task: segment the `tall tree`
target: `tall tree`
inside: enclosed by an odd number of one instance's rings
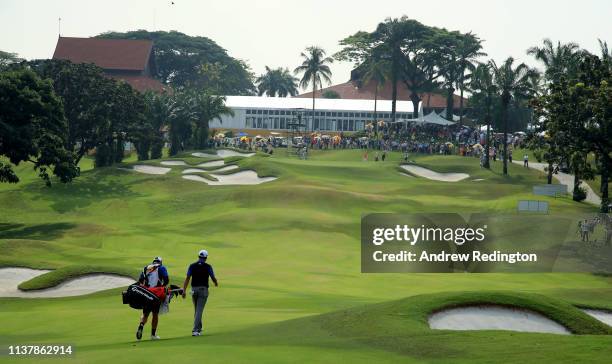
[[[444,79],[443,83],[443,87],[446,91],[447,98],[446,107],[446,118],[451,121],[453,120],[454,98],[455,88],[458,82],[461,72],[461,68],[458,62],[458,50],[461,39],[461,34],[457,31],[450,32],[443,29],[436,31],[433,37],[433,43],[437,45],[434,51],[440,72]]]
[[[376,123],[377,119],[377,109],[378,93],[381,87],[383,87],[386,82],[388,77],[387,74],[389,67],[388,62],[381,60],[371,60],[367,65],[366,70],[362,78],[363,84],[368,84],[373,82],[375,87],[374,108],[373,119],[373,123]]]
[[[612,49],[609,49],[607,42],[600,39],[598,39],[599,44],[600,46],[601,56],[601,60],[603,64],[607,66],[611,73],[612,71]]]
[[[190,112],[194,126],[194,130],[193,134],[195,138],[195,147],[199,149],[206,148],[209,134],[209,123],[216,119],[220,121],[224,115],[233,115],[233,110],[225,105],[225,97],[211,95],[206,93],[194,92],[189,93],[189,99],[188,104],[190,108]]]
[[[75,151],[77,164],[87,152],[106,142],[111,123],[112,114],[109,105],[112,91],[116,81],[106,78],[100,68],[91,64],[74,64],[68,61],[51,60],[29,62],[30,66],[42,77],[53,79],[53,86],[56,94],[62,99],[69,128],[67,143],[67,149]]]
[[[493,59],[489,63],[494,76],[494,84],[497,90],[501,105],[501,120],[503,131],[503,174],[507,176],[508,172],[507,163],[508,165],[508,111],[511,101],[515,101],[521,99],[526,99],[530,93],[530,82],[529,78],[533,75],[533,71],[526,64],[522,63],[514,67],[514,58],[508,57],[499,67]]]
[[[479,58],[487,56],[486,52],[482,52],[482,41],[477,36],[470,32],[469,33],[463,34],[459,43],[457,60],[459,71],[459,77],[456,84],[460,92],[460,124],[463,120],[464,112],[464,92],[475,70]]]
[[[256,81],[258,88],[258,93],[260,96],[266,94],[269,96],[274,97],[278,96],[281,97],[294,96],[298,94],[297,84],[298,79],[293,76],[288,69],[284,68],[271,69],[266,65],[266,72],[257,78]]]
[[[317,87],[322,88],[322,82],[324,81],[329,84],[331,83],[331,77],[332,73],[329,66],[334,60],[330,57],[326,57],[326,53],[322,48],[315,46],[306,47],[306,51],[301,53],[303,60],[302,64],[294,70],[294,74],[303,74],[299,84],[302,88],[306,89],[310,85],[312,85],[312,123],[311,128],[314,129],[315,109],[315,98]]]
[[[176,104],[174,100],[170,95],[164,94],[158,94],[151,92],[146,92],[143,96],[146,107],[146,117],[149,121],[151,129],[149,134],[150,140],[150,159],[158,159],[162,158],[162,154],[164,142],[164,132],[171,122],[176,116]]]
[[[395,121],[396,115],[396,106],[398,95],[398,83],[404,81],[412,91],[411,99],[416,106],[414,114],[418,114],[418,104],[420,100],[419,92],[433,88],[431,82],[435,77],[424,68],[429,65],[425,56],[424,41],[431,32],[430,28],[416,21],[405,16],[400,18],[387,18],[371,33],[361,31],[340,41],[343,49],[334,56],[338,59],[352,61],[358,66],[372,59],[385,60],[388,66],[388,80],[391,84],[392,90],[392,120]]]
[[[484,149],[485,157],[483,167],[490,168],[489,152],[490,146],[490,128],[492,120],[492,109],[496,100],[496,95],[497,91],[496,86],[493,81],[493,75],[489,64],[479,64],[476,68],[469,84],[469,88],[472,93],[470,104],[471,104],[478,114],[480,119],[484,121],[487,127],[486,136],[485,151]]]
[[[50,80],[42,80],[31,70],[19,69],[0,73],[0,136],[0,156],[5,156],[12,164],[16,165],[25,161],[33,163],[35,169],[48,186],[52,184],[47,168],[52,168],[52,173],[65,183],[70,181],[79,174],[79,170],[74,161],[73,153],[65,148],[66,137],[68,129],[63,112],[61,100],[55,95]],[[19,179],[12,169],[11,164],[4,164],[0,159],[0,182],[18,183]]]
[[[127,83],[109,78],[103,74],[102,69],[92,64],[75,64],[68,61],[58,60],[29,61],[28,65],[41,76],[52,80],[55,93],[62,99],[65,115],[68,122],[68,133],[66,143],[66,149],[75,152],[76,164],[89,151],[96,149],[96,166],[105,166],[120,161],[123,157],[123,146],[125,141],[133,139],[146,122],[143,115],[144,105],[140,94],[133,89]]]
[[[543,40],[543,45],[540,47],[535,46],[528,49],[527,54],[534,56],[538,61],[542,62],[545,67],[545,77],[550,82],[554,82],[559,80],[561,76],[569,77],[572,78],[576,76],[578,63],[578,56],[579,46],[575,43],[569,43],[563,44],[559,41],[555,46],[551,40],[547,38]]]
[[[413,24],[416,31],[411,32],[412,39],[404,50],[404,60],[402,74],[402,80],[410,92],[410,101],[412,102],[413,116],[415,119],[419,117],[419,105],[422,101],[422,95],[426,93],[430,94],[439,89],[441,84],[439,80],[440,76],[440,69],[436,55],[436,50],[438,46],[435,42],[435,37],[436,29],[432,28],[427,28]]]
[[[184,90],[180,90],[172,95],[173,111],[173,116],[169,121],[169,126],[170,146],[169,155],[173,156],[186,148],[193,134],[192,121],[194,117],[191,105],[190,93]]]
[[[227,51],[208,38],[199,36],[190,36],[180,32],[174,31],[167,32],[163,31],[149,32],[145,30],[138,30],[124,33],[110,32],[98,35],[98,37],[112,39],[141,39],[152,40],[154,44],[153,53],[155,57],[156,70],[155,77],[164,83],[176,88],[187,87],[196,87],[208,90],[214,88],[216,93],[220,95],[251,95],[255,93],[255,87],[253,83],[254,77],[248,65],[243,61],[233,58],[227,54]],[[208,74],[202,66],[219,64],[221,70],[220,81],[213,80],[214,84],[209,83]]]
[[[437,31],[433,41],[438,45],[434,53],[436,54],[440,69],[445,81],[444,86],[447,91],[447,96],[446,119],[452,120],[454,105],[454,96],[457,89],[461,92],[460,107],[460,119],[463,115],[463,93],[470,74],[475,68],[475,64],[480,57],[486,56],[486,53],[482,52],[482,42],[478,37],[471,33],[463,34],[455,31],[450,32],[443,29]]]
[[[7,68],[9,65],[23,61],[23,59],[19,58],[17,53],[6,52],[0,50],[0,70]]]

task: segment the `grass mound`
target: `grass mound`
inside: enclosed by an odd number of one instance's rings
[[[53,287],[69,280],[92,274],[113,274],[138,279],[139,273],[132,269],[127,269],[123,267],[103,266],[96,266],[89,265],[85,266],[67,266],[36,277],[20,284],[18,288],[25,291],[44,289]]]

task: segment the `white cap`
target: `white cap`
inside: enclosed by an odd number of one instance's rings
[[[153,263],[157,262],[162,263],[162,257],[158,256],[153,259]]]
[[[199,257],[204,258],[208,257],[208,253],[207,250],[200,250],[200,251],[198,255]]]

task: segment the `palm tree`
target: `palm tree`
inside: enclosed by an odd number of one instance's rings
[[[206,93],[194,92],[191,95],[189,103],[193,120],[195,127],[195,131],[194,135],[196,139],[196,147],[200,149],[206,148],[207,144],[210,121],[217,120],[221,121],[223,115],[234,115],[233,110],[225,105],[226,98],[221,96],[214,96]]]
[[[419,104],[421,103],[423,94],[428,94],[428,103],[427,107],[429,108],[429,102],[432,92],[439,90],[441,83],[437,79],[441,76],[437,69],[436,58],[433,52],[428,52],[426,47],[424,52],[406,56],[403,71],[403,82],[410,91],[409,97],[413,105],[413,118],[418,118],[419,114]]]
[[[423,65],[422,58],[416,55],[422,53],[424,40],[431,30],[416,20],[404,16],[398,19],[387,18],[384,22],[379,24],[373,35],[374,53],[383,56],[390,63],[389,70],[389,76],[392,86],[392,109],[391,116],[393,123],[396,118],[396,107],[398,90],[397,86],[399,81],[404,81],[404,83],[410,83],[409,78],[418,78],[423,81],[423,85],[429,85],[429,81],[428,74],[420,67]],[[413,92],[411,99],[417,106],[414,113],[418,114],[418,101],[420,101],[420,97],[417,92]],[[418,86],[411,84],[410,89]]]
[[[489,64],[479,64],[474,71],[469,87],[473,94],[473,96],[480,96],[483,104],[484,112],[484,120],[487,126],[485,150],[485,160],[482,167],[490,168],[489,154],[490,144],[490,136],[491,114],[493,103],[496,93],[496,87],[493,81],[493,75]]]
[[[258,86],[258,92],[259,96],[266,94],[269,96],[274,97],[278,96],[281,97],[294,96],[298,94],[297,83],[298,79],[292,76],[288,69],[284,68],[271,69],[266,65],[266,72],[256,79],[256,82]]]
[[[371,82],[375,82],[375,90],[374,107],[373,122],[375,123],[377,119],[377,105],[378,93],[381,87],[386,83],[387,79],[388,66],[388,62],[380,60],[372,61],[367,64],[366,70],[362,78],[365,85]]]
[[[513,67],[514,61],[514,57],[508,57],[500,67],[492,60],[488,62],[494,76],[494,84],[501,102],[501,119],[503,127],[503,174],[507,175],[508,148],[507,144],[508,124],[508,109],[510,102],[520,100],[528,97],[530,93],[530,77],[533,77],[534,71],[523,63]]]
[[[395,122],[397,97],[397,86],[398,82],[401,78],[402,72],[402,66],[404,55],[402,49],[405,42],[405,30],[403,25],[404,19],[393,19],[387,18],[384,23],[380,23],[374,33],[375,34],[375,38],[380,44],[380,48],[385,49],[380,53],[384,53],[388,58],[390,62],[390,80],[392,84],[392,109],[391,114],[392,122]]]
[[[162,158],[162,154],[164,142],[164,130],[176,116],[176,102],[173,97],[166,94],[158,94],[148,91],[144,93],[143,97],[146,107],[146,115],[151,124],[153,130],[153,134],[151,142],[151,159],[158,159]]]
[[[481,40],[470,32],[464,35],[459,43],[458,52],[457,63],[459,71],[459,76],[457,82],[457,87],[460,91],[460,124],[463,120],[464,102],[464,91],[468,82],[475,70],[478,57],[487,57],[486,53],[481,51],[482,47]]]
[[[452,121],[454,105],[454,93],[458,88],[461,92],[460,111],[461,117],[463,116],[463,92],[469,77],[465,72],[470,72],[476,69],[474,65],[479,57],[486,56],[486,53],[481,52],[482,47],[481,40],[472,33],[462,34],[458,32],[448,32],[444,30],[439,30],[433,42],[439,44],[439,48],[436,52],[439,58],[438,61],[440,68],[445,80],[445,87],[447,90],[447,97],[446,118]]]
[[[556,47],[550,39],[546,38],[543,42],[543,46],[539,47],[535,46],[528,49],[527,54],[534,56],[536,59],[544,64],[546,70],[545,75],[548,80],[552,82],[557,81],[561,76],[570,74],[570,77],[574,77],[577,69],[577,63],[579,52],[579,45],[571,42],[564,44],[558,42]]]
[[[332,73],[328,65],[334,61],[331,57],[325,57],[326,53],[322,48],[315,46],[306,47],[306,51],[301,53],[301,57],[303,58],[303,63],[294,70],[295,74],[303,73],[299,86],[305,89],[312,83],[312,122],[311,127],[314,128],[315,104],[315,98],[316,90],[318,86],[322,88],[322,80],[329,84],[331,83],[331,77]]]
[[[606,41],[601,41],[603,40],[599,39],[598,40],[600,46],[601,54],[601,59],[603,63],[608,65],[608,66],[612,71],[612,50],[610,50]]]

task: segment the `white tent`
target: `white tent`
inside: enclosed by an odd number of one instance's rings
[[[447,110],[445,109],[437,115],[441,116],[442,118],[446,118]],[[454,115],[453,113],[452,117],[453,121],[458,121],[460,120],[460,116]]]
[[[439,115],[433,111],[429,114],[423,117],[423,121],[426,123],[441,125],[449,126],[450,125],[454,125],[455,123],[448,120],[447,120]]]

